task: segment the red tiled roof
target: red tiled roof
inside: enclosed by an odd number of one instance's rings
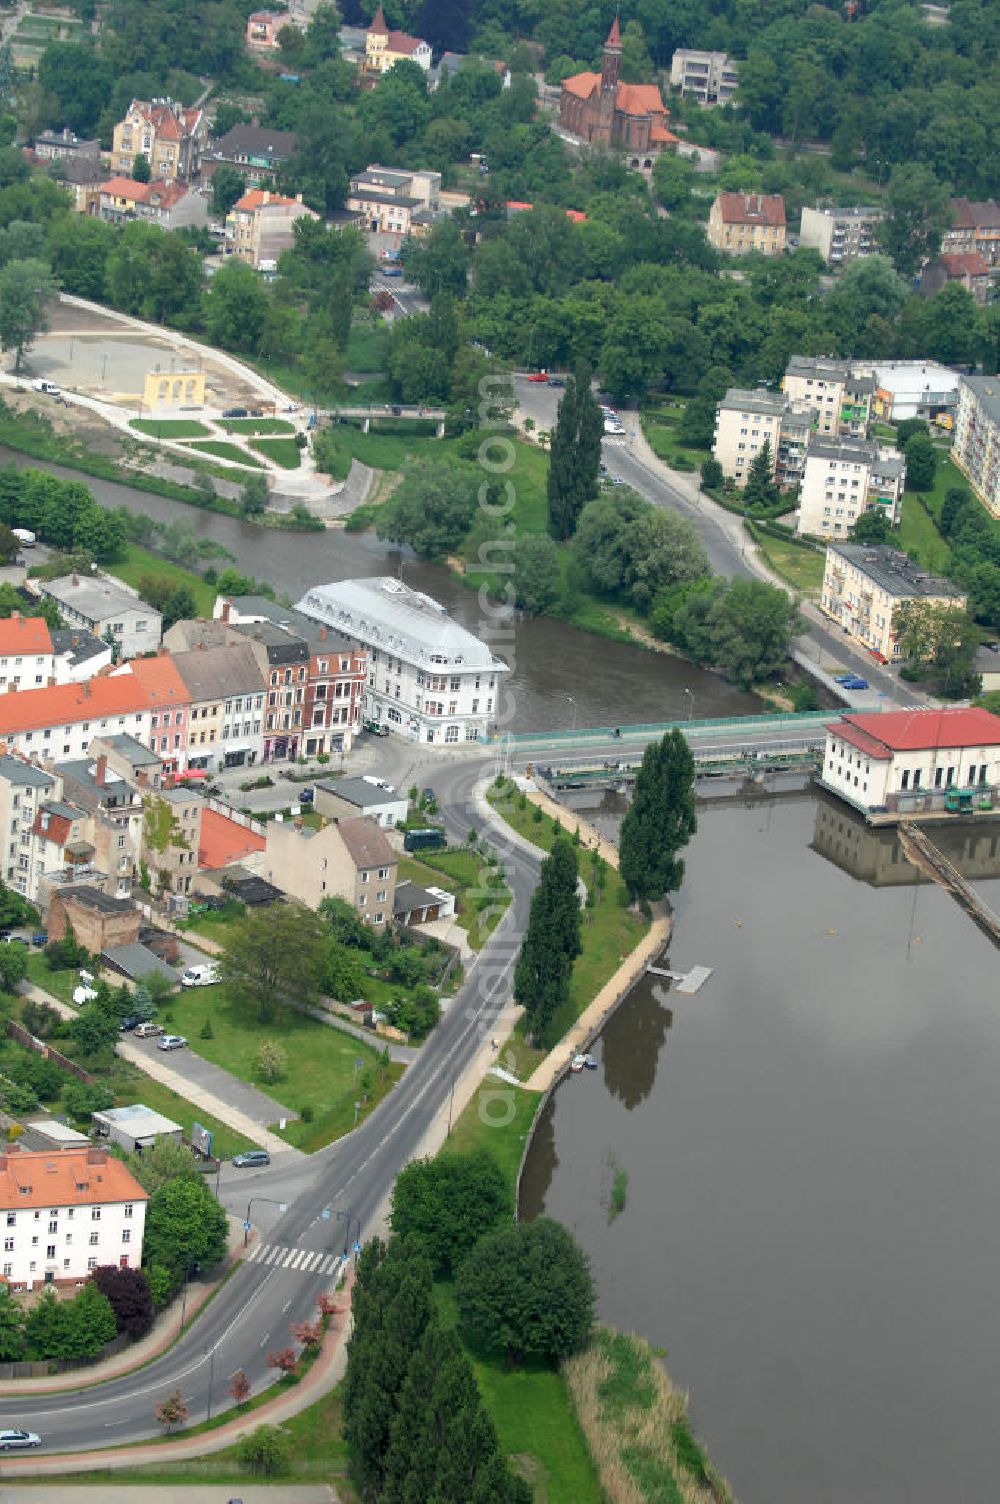
[[[384,16],[382,5],[378,4],[371,24],[367,31],[378,34],[388,34],[388,28]]]
[[[976,229],[988,227],[994,229],[1000,228],[1000,205],[992,198],[985,201],[974,202],[964,197],[959,197],[952,200],[952,224],[954,228]]]
[[[0,656],[15,654],[52,654],[53,650],[49,626],[43,617],[25,617],[16,613],[6,619],[0,620]]]
[[[623,83],[618,86],[615,103],[616,109],[630,115],[665,114],[665,108],[658,86],[651,84],[641,84]]]
[[[989,263],[980,253],[974,252],[941,253],[938,260],[950,278],[990,276],[991,271]]]
[[[190,693],[169,653],[161,653],[153,658],[138,658],[130,661],[129,669],[133,678],[149,694],[151,705],[160,704],[186,705],[190,703]]]
[[[680,138],[664,126],[653,124],[651,128],[650,137],[652,142],[664,145],[678,144]]]
[[[140,712],[161,703],[161,699],[129,673],[121,675],[100,675],[85,681],[10,693],[0,696],[0,736],[76,722],[82,720],[97,721],[102,718]]]
[[[398,30],[393,30],[388,33],[388,51],[398,53],[413,53],[424,44],[423,39],[411,36]]]
[[[0,1156],[0,1209],[43,1208],[127,1202],[143,1202],[149,1199],[148,1194],[127,1168],[123,1162],[101,1150],[90,1148],[27,1152],[15,1147],[8,1147]]]
[[[115,176],[100,185],[99,191],[110,196],[126,198],[134,202],[143,202],[149,185],[123,176]]]
[[[282,196],[276,193],[261,189],[252,189],[242,196],[234,205],[234,209],[249,212],[254,212],[265,205],[292,206],[299,204],[304,213],[310,212],[297,199]]]
[[[251,853],[264,850],[266,846],[265,838],[207,806],[202,811],[199,847],[199,867],[207,869],[215,869],[243,859]]]
[[[723,223],[784,226],[786,222],[783,196],[752,193],[724,192],[717,195]]]
[[[1000,717],[980,708],[955,707],[869,714],[848,714],[830,728],[832,733],[868,751],[856,738],[863,737],[883,749],[879,755],[885,758],[889,753],[932,749],[1000,746]]]
[[[829,728],[833,734],[874,760],[891,761],[891,751],[882,743],[858,727],[850,725],[846,720],[837,723]]]
[[[582,72],[564,79],[562,85],[563,89],[581,99],[589,99],[600,84],[600,75],[593,72]]]
[[[42,823],[44,811],[38,810],[32,829],[34,834],[45,838],[60,847],[65,846],[72,828],[72,821],[67,817],[62,815],[46,813],[46,824]]]
[[[605,45],[607,47],[621,47],[621,39],[618,15],[616,11]]]

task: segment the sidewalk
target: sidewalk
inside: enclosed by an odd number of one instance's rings
[[[225,1499],[234,1497],[232,1489],[238,1487],[241,1504],[336,1504],[339,1497],[329,1484],[233,1484],[191,1485],[179,1482],[174,1484],[110,1486],[79,1485],[72,1488],[71,1504],[150,1504],[151,1498],[158,1504],[225,1504]],[[66,1504],[66,1485],[27,1484],[13,1488],[5,1484],[1,1497],[4,1504]]]

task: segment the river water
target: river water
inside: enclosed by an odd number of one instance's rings
[[[514,625],[512,642],[505,636],[491,639],[495,651],[513,667],[505,685],[510,716],[503,729],[517,731],[664,721],[677,718],[750,714],[762,709],[759,698],[682,659],[602,638],[548,618],[522,618]],[[320,533],[271,529],[97,478],[82,477],[99,502],[108,506],[124,506],[165,523],[180,521],[197,535],[225,545],[243,571],[269,582],[296,601],[310,585],[347,578],[400,573],[408,584],[433,596],[475,634],[485,635],[477,594],[462,586],[444,567],[418,560],[411,552],[378,541],[373,532],[350,534],[336,528]],[[34,465],[80,481],[80,473],[31,459],[0,446],[0,464]]]
[[[521,1199],[525,1216],[546,1211],[572,1227],[593,1260],[601,1317],[666,1347],[670,1375],[690,1393],[695,1427],[744,1504],[984,1504],[997,1498],[995,1440],[1000,1404],[1000,1007],[996,950],[951,897],[932,884],[916,884],[891,832],[875,835],[834,801],[802,792],[755,803],[702,806],[678,906],[669,963],[678,971],[699,963],[716,969],[700,993],[687,998],[649,980],[637,988],[598,1041],[600,1071],[570,1078],[555,1091],[529,1155]],[[1000,827],[947,828],[941,842],[994,907],[1000,896]],[[625,1211],[609,1223],[608,1196],[615,1162],[630,1176]]]

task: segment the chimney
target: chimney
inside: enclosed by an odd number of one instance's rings
[[[84,698],[89,698],[91,694],[91,687],[89,679],[82,681],[82,692]]]
[[[223,602],[221,619],[224,623],[228,623],[230,621],[231,603],[228,599]]]
[[[106,781],[107,759],[106,755],[102,753],[97,759],[95,767],[95,781],[98,785],[103,787]]]

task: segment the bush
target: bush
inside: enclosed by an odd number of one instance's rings
[[[269,1084],[275,1083],[285,1075],[288,1062],[287,1052],[276,1040],[264,1040],[259,1048],[255,1060],[255,1070],[262,1080]]]
[[[281,1471],[286,1461],[288,1448],[286,1436],[278,1427],[264,1425],[258,1427],[240,1441],[238,1449],[239,1460],[252,1474],[260,1476],[273,1476]]]

